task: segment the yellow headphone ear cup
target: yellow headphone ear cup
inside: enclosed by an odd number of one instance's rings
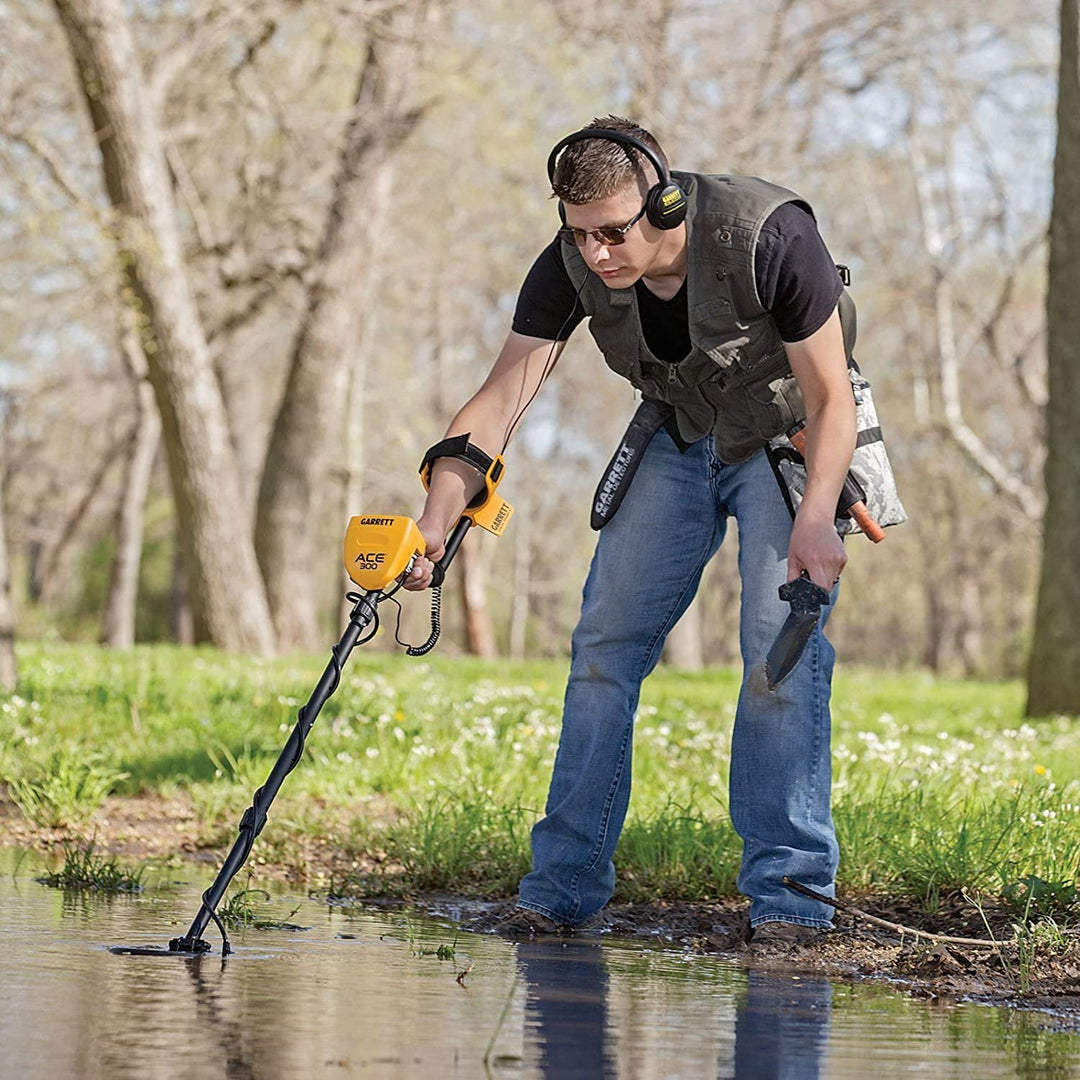
[[[651,224],[662,230],[668,230],[676,227],[685,220],[687,209],[686,197],[681,188],[674,182],[666,185],[656,185],[649,194],[647,215]]]

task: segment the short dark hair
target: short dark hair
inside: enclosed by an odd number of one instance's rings
[[[579,205],[607,198],[635,182],[643,183],[647,189],[655,182],[648,177],[655,168],[640,151],[603,138],[583,139],[568,146],[557,159],[552,182],[553,194],[565,203]],[[667,157],[654,136],[635,122],[625,118],[610,115],[590,121],[582,130],[595,128],[613,130],[635,138],[653,150],[667,168]]]

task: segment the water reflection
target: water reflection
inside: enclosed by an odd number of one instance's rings
[[[235,1017],[235,1010],[228,1009],[228,1002],[221,1001],[221,981],[228,965],[228,960],[205,957],[178,961],[186,968],[194,990],[197,1022],[206,1029],[223,1053],[224,1063],[224,1076],[232,1080],[257,1080],[258,1074],[251,1053],[245,1050],[242,1026]],[[218,974],[213,982],[208,976],[212,970]]]
[[[823,1052],[827,1042],[832,1002],[832,985],[823,979],[782,977],[750,970],[746,989],[738,1004],[735,1025],[734,1076],[739,1080],[815,1080],[819,1077]]]
[[[544,1080],[567,1080],[571,1078],[604,1080],[619,1075],[608,995],[610,979],[605,951],[599,943],[538,941],[517,945],[518,971],[526,989],[524,1017],[527,1040],[535,1045],[537,1062]],[[828,1040],[833,986],[822,978],[782,976],[750,970],[744,992],[739,994],[735,1018],[733,1054],[721,1054],[715,1066],[715,1076],[737,1080],[816,1080],[820,1076],[823,1053]],[[670,1046],[673,1066],[678,1057],[678,1046]],[[728,1017],[718,1017],[718,1023],[730,1022]]]
[[[599,943],[539,941],[522,943],[517,946],[517,958],[521,977],[526,987],[525,1024],[535,1040],[538,1052],[538,1065],[544,1080],[566,1080],[570,1078],[604,1078],[617,1076],[617,1068],[609,1043],[608,1006],[607,998],[609,977],[603,951]]]
[[[390,914],[346,914],[311,905],[302,920],[313,928],[301,938],[282,932],[249,932],[225,966],[217,955],[197,961],[114,956],[107,944],[159,944],[185,927],[199,890],[194,886],[112,901],[59,893],[4,876],[0,852],[0,904],[5,914],[4,949],[0,950],[0,1076],[173,1080],[291,1080],[296,1076],[355,1075],[387,1080],[442,1078],[672,1078],[886,1078],[916,1074],[951,1080],[977,1076],[1063,1079],[1080,1075],[1080,1039],[1052,1030],[1056,1022],[1044,1015],[945,1003],[932,1005],[874,987],[741,969],[724,960],[615,940],[511,943],[483,935],[457,936],[453,927]],[[457,957],[440,961],[430,948],[456,942]],[[295,898],[281,898],[282,912],[293,910]]]

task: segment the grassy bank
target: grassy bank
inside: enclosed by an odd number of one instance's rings
[[[490,895],[510,893],[528,861],[528,830],[541,808],[557,739],[565,663],[488,663],[442,657],[420,659],[359,653],[312,733],[304,759],[286,783],[258,845],[264,857],[305,871],[304,839],[317,839],[336,856],[335,886],[357,892],[447,889]],[[942,682],[918,673],[901,676],[856,672],[837,677],[834,700],[834,810],[842,846],[841,887],[907,897],[932,910],[939,898],[960,888],[1012,899],[1030,914],[1069,912],[1080,846],[1080,720],[1060,717],[1024,723],[1019,685]],[[322,657],[273,661],[241,659],[206,650],[147,647],[119,655],[85,647],[24,648],[19,693],[1,703],[0,768],[6,799],[43,831],[55,827],[90,836],[107,796],[148,796],[186,807],[194,842],[211,846],[230,842],[240,813],[266,775],[325,661]],[[647,684],[637,723],[632,813],[618,853],[620,900],[703,899],[733,895],[740,846],[726,815],[726,776],[738,674],[714,671],[692,676],[658,672]]]

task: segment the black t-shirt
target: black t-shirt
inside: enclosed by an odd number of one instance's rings
[[[764,307],[771,313],[783,341],[795,342],[810,336],[828,320],[840,296],[842,284],[835,265],[810,214],[796,203],[782,204],[764,222],[755,252],[755,275],[758,294]],[[537,257],[520,290],[512,326],[514,332],[548,340],[566,340],[586,315],[563,261],[557,236]],[[688,320],[686,281],[669,301],[659,300],[640,279],[635,286],[645,341],[653,355],[665,363],[678,363],[691,351]]]

